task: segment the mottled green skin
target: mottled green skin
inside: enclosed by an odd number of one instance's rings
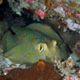
[[[10,31],[6,32],[2,39],[2,41],[4,52],[4,56],[9,59],[14,63],[24,63],[28,62],[33,63],[39,60],[40,59],[49,60],[53,61],[54,55],[58,55],[59,57],[64,59],[68,58],[68,56],[65,45],[60,38],[55,32],[56,31],[53,31],[51,27],[46,25],[40,24],[34,24],[36,23],[29,25],[27,28],[23,29],[19,29],[19,30],[14,27],[13,28],[13,29],[16,33],[16,35],[12,35]],[[38,51],[38,44],[42,44],[40,43],[44,43],[46,44],[43,49],[42,51]],[[51,44],[53,44],[52,41],[52,40],[56,40],[57,41],[57,45],[55,47]],[[54,50],[55,48],[55,52]]]

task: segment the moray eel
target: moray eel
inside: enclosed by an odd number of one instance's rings
[[[69,55],[68,54],[67,49],[66,51],[66,46],[65,44],[57,34],[50,26],[43,24],[38,23],[35,23],[31,24],[25,28],[20,28],[19,30],[16,26],[12,27],[12,30],[17,34],[13,35],[11,35],[13,34],[9,31],[6,32],[2,38],[2,42],[4,51],[4,57],[8,58],[8,59],[14,63],[27,63],[25,62],[33,63],[39,60],[40,59],[46,60],[48,61],[52,61],[54,60],[54,56],[56,55],[60,57],[59,58],[63,59],[67,59]]]

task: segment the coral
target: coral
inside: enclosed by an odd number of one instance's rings
[[[62,61],[58,58],[60,57],[55,56],[55,61],[56,65],[60,70],[62,74],[60,75],[65,75],[69,77],[65,77],[67,78],[71,78],[68,76],[71,76],[76,74],[77,70],[80,70],[79,67],[77,68],[74,67],[77,66],[74,60],[70,57],[66,60],[64,61]]]
[[[35,12],[36,16],[37,15],[42,19],[44,19],[45,13],[44,11],[40,10],[36,11]]]
[[[28,4],[33,4],[34,2],[34,0],[26,0],[26,2],[30,3]]]
[[[15,0],[17,1],[13,0],[8,0],[10,7],[12,7],[12,9],[15,13],[16,11],[16,14],[21,15],[22,8],[27,8],[28,9],[30,5],[25,2],[25,0]]]
[[[78,80],[80,79],[76,76],[67,76],[63,79],[66,80]]]
[[[23,69],[17,68],[10,71],[9,72],[6,76],[0,76],[1,79],[0,80],[5,80],[6,77],[6,80],[9,80],[7,79],[12,80],[61,80],[62,79],[59,73],[58,73],[52,70],[54,70],[54,67],[52,63],[43,61],[44,60],[41,60],[33,64],[33,67],[29,69]]]
[[[33,16],[33,20],[35,20],[35,19],[39,21],[41,19],[45,19],[45,18],[50,20],[54,20],[55,19],[56,24],[60,19],[61,21],[58,25],[59,29],[61,27],[63,27],[63,32],[65,32],[69,29],[73,31],[75,31],[79,33],[80,33],[80,27],[79,23],[80,23],[79,21],[80,17],[80,11],[77,9],[80,7],[77,3],[73,3],[75,2],[71,0],[70,3],[66,3],[66,1],[62,1],[50,0],[20,0],[20,1],[18,0],[14,1],[16,0],[10,1],[12,0],[8,0],[10,6],[14,12],[17,12],[15,13],[21,16],[22,12],[26,12],[22,9],[24,8],[28,10],[31,10],[34,15]],[[57,14],[56,16],[54,15]],[[74,8],[73,6],[74,4]]]
[[[76,64],[74,58],[73,60],[71,55],[67,60],[63,61],[60,60],[58,56],[55,56],[55,61],[56,65],[59,69],[61,73],[61,74],[63,77],[63,79],[61,80],[80,80],[80,67],[77,65]]]

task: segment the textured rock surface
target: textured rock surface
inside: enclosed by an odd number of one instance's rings
[[[62,29],[57,29],[59,28],[55,25],[55,21],[45,20],[43,21],[54,28],[52,29],[55,29],[56,33],[57,31],[58,33],[66,44],[68,44],[71,50],[73,51],[76,43],[79,41],[80,41],[80,34],[76,32],[69,30],[65,32],[64,33]]]
[[[33,67],[30,69],[21,69],[17,68],[12,70],[5,76],[0,76],[0,80],[57,80],[61,80],[61,77],[59,73],[53,71],[54,68],[52,63],[49,63],[41,60],[36,63],[34,63]],[[6,76],[6,79],[5,78]]]

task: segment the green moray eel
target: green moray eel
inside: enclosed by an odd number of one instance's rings
[[[53,29],[49,26],[44,24],[34,23],[30,25],[25,28],[22,28],[18,29],[18,28],[14,26],[13,28],[12,26],[12,30],[17,34],[13,35],[11,35],[13,34],[9,31],[6,32],[2,38],[2,42],[4,51],[4,56],[10,60],[14,63],[27,63],[25,62],[33,63],[39,60],[40,59],[51,61],[55,60],[54,59],[55,54],[56,55],[60,57],[59,58],[63,59],[67,59],[69,55],[68,54],[67,49],[66,51],[66,46],[61,39]]]

